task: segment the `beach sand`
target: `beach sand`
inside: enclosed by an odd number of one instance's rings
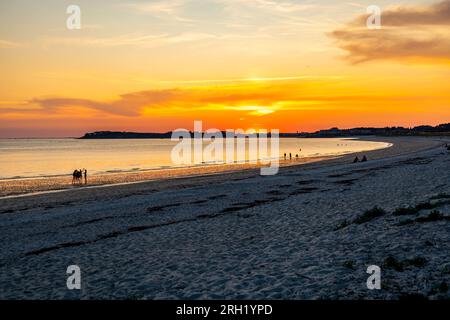
[[[448,287],[450,283],[450,154],[443,146],[445,139],[432,138],[400,137],[371,139],[393,143],[391,148],[366,152],[369,162],[352,164],[354,154],[318,162],[283,167],[277,176],[260,176],[258,168],[224,173],[210,172],[203,176],[189,176],[127,184],[73,189],[59,192],[0,199],[0,298],[9,299],[27,298],[32,299],[238,299],[396,299],[413,295],[434,299],[450,298]],[[82,273],[82,290],[69,291],[66,287],[66,270],[69,265],[79,265]],[[366,269],[370,264],[382,267],[382,290],[368,290]],[[393,215],[396,209],[410,206],[418,209],[403,216]],[[376,206],[383,209],[376,217],[363,214]],[[430,215],[431,210],[439,210],[441,214]]]

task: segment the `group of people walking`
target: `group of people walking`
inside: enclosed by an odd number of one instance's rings
[[[73,185],[78,184],[82,184],[83,182],[83,177],[84,179],[84,184],[87,184],[87,170],[85,169],[82,169],[78,170],[74,170],[73,175],[72,183]]]

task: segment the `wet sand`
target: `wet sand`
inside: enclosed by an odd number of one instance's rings
[[[88,187],[105,186],[124,184],[149,181],[155,181],[186,177],[205,176],[224,173],[228,174],[248,170],[260,168],[267,165],[246,163],[242,164],[202,166],[181,168],[147,170],[131,172],[111,173],[105,174],[89,175],[86,182],[84,179],[72,185],[72,175],[54,177],[22,179],[10,179],[0,180],[0,198],[2,197],[34,193],[42,193],[47,191],[78,190]],[[289,160],[280,160],[280,166],[284,167],[336,158],[338,156],[327,156],[325,157],[315,157],[301,158]]]

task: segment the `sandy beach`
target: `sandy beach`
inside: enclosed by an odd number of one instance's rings
[[[225,172],[211,171],[199,176],[181,176],[145,181],[140,177],[134,181],[113,179],[111,183],[136,182],[109,186],[103,181],[91,187],[0,199],[0,299],[259,299],[398,299],[414,295],[430,299],[450,299],[450,269],[450,153],[444,147],[450,138],[388,137],[368,138],[394,144],[390,148],[366,152],[369,162],[352,164],[354,154],[314,162],[284,166],[276,176],[259,176],[259,168],[238,168]],[[69,291],[66,286],[66,270],[69,265],[79,265],[82,273],[82,290]],[[368,265],[379,265],[382,270],[382,290],[367,290]],[[2,196],[17,194],[24,186],[7,189],[2,185]],[[27,191],[50,191],[60,188],[50,187]]]

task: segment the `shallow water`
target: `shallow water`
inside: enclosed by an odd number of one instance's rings
[[[0,179],[43,177],[57,176],[71,174],[74,169],[88,168],[89,174],[136,171],[179,167],[183,165],[174,164],[171,158],[171,152],[177,142],[166,139],[142,139],[108,140],[50,139],[0,139]],[[284,153],[292,153],[293,158],[298,154],[300,158],[309,157],[336,155],[385,148],[390,145],[387,143],[349,139],[330,138],[322,139],[294,138],[281,138],[279,146],[279,157],[283,157]]]

